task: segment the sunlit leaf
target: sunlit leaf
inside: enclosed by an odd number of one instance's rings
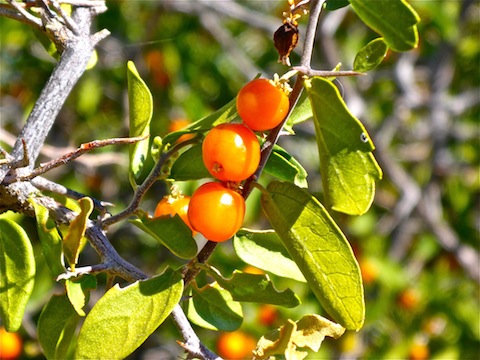
[[[233,243],[236,254],[246,263],[278,276],[289,278],[302,282],[306,282],[305,278],[296,264],[291,258],[282,242],[274,230],[261,231],[251,231],[240,230],[236,235]]]
[[[371,28],[382,36],[389,47],[396,51],[407,51],[415,48],[418,44],[418,32],[416,24],[421,20],[413,8],[404,0],[378,0],[374,1],[368,0],[349,0],[352,7],[361,20]]]
[[[87,315],[78,337],[75,358],[80,359],[123,359],[129,355],[147,339],[167,317],[179,301],[183,291],[182,275],[169,269],[164,273],[148,280],[138,281],[124,288],[120,288],[118,284],[111,288],[95,305]]]
[[[213,127],[220,124],[230,122],[238,116],[236,109],[236,99],[233,99],[221,108],[211,114],[192,123],[183,129],[179,131],[173,132],[164,137],[163,144],[173,144],[179,138],[183,135],[188,133],[197,132],[202,132],[210,130]]]
[[[53,219],[49,219],[49,210],[33,201],[31,203],[34,207],[38,234],[42,247],[42,251],[48,265],[53,275],[57,276],[65,272],[65,269],[63,263],[63,252],[62,239]]]
[[[263,209],[273,227],[302,272],[310,287],[322,306],[333,319],[348,329],[357,330],[361,328],[364,321],[365,311],[362,280],[359,267],[349,243],[339,228],[319,201],[304,190],[290,183],[273,181],[268,186],[261,199]]]
[[[96,277],[92,275],[85,275],[79,278],[66,280],[65,285],[68,298],[75,310],[81,317],[86,315],[83,309],[88,302],[90,291],[96,288],[97,284]]]
[[[197,246],[195,241],[192,236],[192,231],[183,221],[178,215],[171,217],[160,217],[154,218],[150,217],[146,214],[138,214],[139,218],[130,221],[135,225],[157,240],[160,243],[166,247],[175,255],[181,258],[189,259],[195,256],[197,252]]]
[[[205,286],[199,289],[194,284],[191,295],[192,295],[187,304],[187,315],[190,321],[195,324],[204,328],[212,330],[233,331],[238,329],[242,323],[243,319],[243,311],[240,303],[233,300],[232,295],[228,291],[224,289],[217,283],[213,283]]]
[[[284,355],[286,360],[292,360],[303,359],[308,353],[303,351],[299,351],[298,348],[307,348],[317,353],[325,337],[328,336],[337,339],[344,333],[345,329],[341,326],[315,314],[305,316],[296,323],[290,320],[280,328],[262,337],[257,344],[257,349],[254,351],[255,359],[265,359],[275,355]]]
[[[79,200],[81,211],[77,216],[70,224],[68,228],[68,232],[63,240],[63,248],[65,256],[70,266],[72,271],[74,271],[80,252],[87,240],[84,236],[88,219],[94,207],[91,198],[85,197]]]
[[[353,66],[355,71],[362,72],[366,72],[378,66],[382,62],[388,51],[388,47],[383,40],[383,38],[378,38],[371,41],[360,50],[355,57]]]
[[[13,221],[5,218],[0,218],[0,315],[3,324],[7,331],[14,332],[20,328],[27,303],[32,293],[35,279],[35,260],[32,246],[27,234],[23,228]]]
[[[53,295],[49,301],[44,307],[39,318],[37,330],[38,338],[44,354],[47,359],[63,359],[67,358],[67,354],[80,317],[75,310],[65,294],[61,295]]]
[[[228,279],[223,277],[216,269],[210,268],[208,272],[217,282],[223,288],[231,293],[233,300],[243,302],[253,302],[277,305],[290,308],[300,305],[300,300],[290,288],[280,292],[276,290],[272,282],[267,274],[254,274],[244,273],[237,270],[233,272],[232,277]]]
[[[128,95],[129,103],[130,137],[135,137],[146,136],[150,134],[150,123],[153,112],[153,99],[149,89],[145,83],[141,78],[133,62],[129,61],[127,64]],[[130,145],[130,178],[134,186],[136,181],[140,177],[144,163],[147,157],[149,148],[149,144],[148,140],[143,140],[134,144]]]
[[[286,151],[279,146],[276,145],[268,160],[264,169],[265,172],[279,179],[292,182],[301,187],[308,187],[307,179],[307,172],[297,160]]]
[[[314,120],[320,157],[320,166],[325,196],[326,204],[334,210],[353,215],[361,215],[369,209],[373,201],[375,193],[375,181],[382,177],[382,172],[372,153],[374,146],[365,128],[360,121],[351,114],[342,99],[338,90],[330,81],[319,78],[313,78],[304,83],[311,101],[314,114]]]

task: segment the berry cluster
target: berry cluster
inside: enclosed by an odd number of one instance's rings
[[[217,242],[223,242],[232,237],[242,225],[245,213],[245,202],[243,196],[237,191],[238,185],[231,185],[245,180],[254,174],[260,163],[260,145],[254,131],[264,131],[271,130],[282,122],[287,114],[289,106],[288,97],[284,91],[266,79],[256,79],[246,84],[240,91],[236,99],[237,112],[244,123],[226,123],[213,127],[203,140],[202,151],[203,162],[210,174],[222,182],[208,182],[199,187],[190,198],[183,196],[178,201],[178,205],[173,202],[168,209],[165,204],[161,206],[162,200],[157,207],[165,208],[164,213],[156,212],[154,216],[178,214],[193,231],[198,231],[208,239]]]

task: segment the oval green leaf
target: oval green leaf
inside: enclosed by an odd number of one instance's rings
[[[362,72],[366,72],[378,66],[382,62],[388,51],[388,47],[381,37],[371,41],[360,50],[355,57],[353,66],[355,71]]]
[[[408,51],[418,46],[418,32],[416,24],[421,20],[413,8],[404,0],[378,0],[374,1],[368,0],[349,0],[352,7],[356,13],[365,24],[378,33],[384,38],[387,45],[392,49],[396,51]]]
[[[330,10],[335,10],[349,5],[349,0],[327,0],[325,4],[325,9]]]
[[[86,315],[83,309],[88,302],[90,293],[90,291],[96,288],[97,284],[96,277],[92,275],[85,275],[78,278],[70,279],[66,280],[65,285],[68,298],[75,310],[81,317]]]
[[[349,243],[342,232],[319,201],[304,190],[290,183],[273,181],[268,186],[261,199],[262,207],[271,224],[302,272],[310,287],[322,306],[333,319],[348,329],[357,330],[361,328],[364,322],[365,310],[362,281],[359,267]]]
[[[220,124],[230,122],[238,116],[236,109],[236,97],[229,102],[225,105],[216,111],[192,123],[183,129],[179,131],[173,132],[165,136],[163,140],[163,145],[172,144],[181,136],[186,133],[198,132],[202,132],[210,130],[213,127]]]
[[[201,327],[212,330],[221,331],[232,331],[236,330],[241,326],[243,319],[243,311],[240,303],[233,300],[232,295],[228,291],[224,289],[217,283],[213,283],[205,286],[199,290],[196,286],[192,286],[192,295],[187,304],[187,316],[191,322]]]
[[[373,201],[375,193],[375,181],[382,178],[382,172],[372,153],[374,146],[363,124],[350,113],[338,90],[330,81],[320,78],[313,78],[305,82],[306,89],[312,104],[317,143],[320,156],[320,167],[326,203],[333,210],[353,215],[360,215],[365,213],[370,207]]]
[[[65,294],[61,295],[53,295],[49,301],[44,307],[40,315],[38,323],[37,331],[39,342],[47,359],[66,359],[80,316],[78,315]]]
[[[202,155],[202,144],[196,144],[181,154],[178,158],[173,164],[170,173],[171,178],[177,181],[183,181],[194,180],[211,177],[211,175],[206,168],[203,162]]]
[[[153,99],[149,89],[139,74],[133,62],[129,61],[127,65],[128,97],[129,103],[130,137],[148,136],[150,133],[150,123],[153,112]],[[130,178],[134,186],[136,181],[140,176],[146,159],[148,154],[149,146],[148,140],[143,140],[131,145],[130,146]]]
[[[17,331],[20,327],[27,303],[32,293],[35,279],[35,260],[32,246],[27,234],[22,227],[13,221],[5,218],[0,218],[0,314],[3,324],[7,331],[12,332]]]
[[[75,359],[124,359],[142,344],[157,328],[167,317],[180,300],[183,290],[183,281],[180,273],[168,269],[164,274],[144,281],[138,281],[124,288],[120,288],[118,284],[110,289],[95,305],[87,315],[78,337]]]
[[[171,217],[164,216],[156,218],[152,218],[145,214],[139,214],[139,218],[129,221],[154,238],[164,246],[168,248],[174,255],[184,259],[189,259],[194,257],[197,253],[197,246],[195,241],[192,236],[192,232],[189,228],[178,215]]]
[[[34,201],[30,201],[35,210],[36,224],[38,233],[42,248],[43,255],[52,273],[56,277],[66,271],[63,264],[63,252],[62,239],[53,219],[49,218],[48,209],[38,204]]]
[[[306,282],[305,278],[296,264],[291,258],[282,242],[274,230],[260,231],[246,230],[240,230],[236,235],[233,243],[236,254],[246,263],[281,277],[290,278],[302,282]]]
[[[218,270],[211,267],[207,271],[217,282],[220,286],[231,293],[233,300],[241,302],[253,302],[269,304],[290,308],[296,307],[300,304],[300,300],[290,288],[280,292],[276,290],[271,280],[267,274],[254,274],[244,273],[240,271],[234,271],[232,277],[228,279],[223,277]]]
[[[296,184],[297,186],[306,188],[308,185],[306,178],[307,178],[307,172],[297,160],[286,151],[276,144],[267,162],[264,171],[280,180],[290,181]]]

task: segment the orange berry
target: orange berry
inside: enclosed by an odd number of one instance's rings
[[[239,91],[236,102],[237,110],[244,123],[254,131],[264,131],[272,129],[282,122],[285,118],[289,109],[289,101],[288,97],[284,91],[274,85],[268,79],[255,79],[248,83]]]
[[[256,340],[250,335],[242,331],[238,330],[230,333],[224,332],[220,334],[217,340],[217,351],[219,355],[223,358],[227,360],[239,360],[248,359],[253,357],[252,351],[256,348]]]
[[[20,336],[16,333],[11,333],[6,331],[4,327],[0,327],[0,360],[12,360],[17,359],[21,355],[22,349],[22,340]]]
[[[427,344],[423,342],[417,342],[413,343],[409,351],[409,360],[425,360],[429,358],[430,354],[430,352]]]
[[[419,304],[420,300],[420,296],[418,292],[414,289],[410,288],[408,288],[401,293],[398,299],[400,306],[407,310],[412,310],[416,308]]]
[[[243,197],[237,192],[227,188],[220,183],[210,182],[202,185],[194,192],[191,198],[188,210],[188,218],[193,228],[211,241],[222,242],[231,238],[239,229],[243,223],[245,212],[245,202]]]
[[[272,305],[268,304],[264,304],[259,307],[258,317],[258,320],[262,325],[267,326],[272,326],[276,321],[278,317],[278,311],[276,307]]]
[[[203,141],[202,150],[203,161],[210,174],[216,178],[223,181],[241,181],[246,179],[256,171],[260,161],[260,146],[256,136],[253,132],[242,124],[221,124],[211,129]]]
[[[376,265],[371,261],[366,259],[362,259],[360,262],[361,273],[363,281],[366,284],[370,284],[375,282],[378,277],[378,270]]]
[[[188,196],[181,195],[179,196],[165,196],[157,205],[154,213],[154,217],[168,216],[172,217],[177,213],[184,222],[192,231],[192,235],[195,235],[196,233],[192,227],[188,218],[187,212],[189,207],[190,197]]]

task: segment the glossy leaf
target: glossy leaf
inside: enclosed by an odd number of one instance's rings
[[[291,258],[282,242],[274,230],[259,231],[251,231],[240,230],[236,235],[233,243],[236,254],[246,263],[278,276],[289,278],[302,282],[306,282],[305,278],[296,264]]]
[[[209,130],[213,127],[220,124],[230,122],[235,119],[238,115],[236,111],[236,98],[235,98],[229,102],[221,108],[211,114],[192,123],[183,129],[179,131],[173,132],[164,137],[163,144],[173,144],[181,136],[188,133],[197,132],[204,132]]]
[[[97,284],[96,277],[92,275],[85,275],[79,278],[66,280],[65,285],[68,298],[75,310],[81,317],[86,315],[83,309],[88,302],[90,291],[96,288]]]
[[[355,71],[362,72],[366,72],[378,66],[382,62],[388,51],[388,47],[382,38],[376,38],[363,47],[357,54],[354,60],[353,66]]]
[[[169,269],[163,274],[147,280],[136,282],[124,288],[120,288],[118,284],[111,288],[95,305],[87,315],[78,337],[75,358],[88,359],[123,359],[129,355],[145,341],[167,317],[179,301],[183,291],[183,283],[181,274]]]
[[[17,331],[20,327],[27,303],[32,293],[35,279],[35,260],[32,246],[27,234],[23,228],[12,220],[0,218],[0,315],[3,324],[7,331],[12,332]]]
[[[299,267],[313,292],[322,306],[333,319],[348,329],[357,330],[362,327],[365,314],[365,310],[362,281],[359,267],[349,243],[339,228],[323,206],[312,195],[290,183],[273,181],[268,186],[261,199],[262,207],[270,222],[283,242],[288,251]]]
[[[66,359],[68,351],[71,345],[72,339],[79,321],[80,317],[72,306],[66,295],[53,295],[49,301],[44,307],[40,315],[38,323],[37,331],[39,342],[47,359]]]
[[[262,337],[257,344],[257,349],[254,351],[255,359],[265,359],[275,355],[284,355],[286,360],[292,360],[303,359],[308,353],[303,351],[299,351],[298,348],[307,348],[317,353],[325,337],[328,336],[337,339],[344,333],[345,329],[341,326],[315,314],[305,316],[297,322],[290,320],[280,328]]]
[[[408,51],[418,46],[418,32],[416,24],[421,20],[413,8],[404,0],[378,0],[374,1],[368,0],[349,0],[352,7],[361,20],[371,28],[382,36],[389,47],[396,51]]]
[[[63,240],[63,247],[64,253],[72,271],[74,271],[81,250],[86,243],[86,239],[84,236],[88,219],[94,207],[91,198],[86,197],[79,199],[80,208],[81,208],[80,212],[74,220],[70,224],[68,228],[68,232]]]
[[[267,162],[264,171],[280,180],[290,181],[301,187],[308,187],[307,179],[307,172],[299,162],[286,151],[279,146],[276,145]]]
[[[63,252],[62,239],[53,219],[49,219],[49,210],[33,201],[30,203],[34,206],[35,212],[37,230],[42,247],[42,251],[48,265],[52,273],[55,277],[65,272],[63,261]]]
[[[233,300],[241,302],[253,302],[271,304],[291,308],[298,306],[300,304],[300,300],[290,288],[283,291],[276,290],[271,280],[267,274],[254,274],[244,273],[240,271],[234,271],[232,277],[228,279],[223,277],[215,268],[209,268],[208,272],[217,282],[221,287],[230,292],[232,296]]]
[[[211,175],[206,168],[203,162],[202,155],[202,144],[196,144],[189,149],[182,153],[177,160],[173,163],[170,173],[170,177],[178,181],[197,180],[195,179],[210,178]]]
[[[204,328],[212,330],[233,331],[239,328],[243,320],[243,313],[241,304],[233,300],[232,295],[228,291],[224,289],[217,283],[213,283],[205,286],[199,289],[195,286],[192,286],[192,295],[187,304],[187,315],[190,321],[195,324]]]
[[[330,10],[334,10],[350,5],[349,0],[327,0],[325,4],[325,9]]]
[[[128,95],[129,103],[130,137],[148,136],[150,133],[150,123],[153,112],[153,99],[149,89],[145,83],[141,78],[133,62],[129,61],[127,65]],[[149,148],[149,144],[148,140],[143,140],[134,144],[130,145],[130,178],[133,185],[140,176],[143,168],[144,163],[147,157]]]
[[[320,167],[326,203],[333,210],[353,215],[360,215],[365,213],[370,207],[373,201],[375,193],[375,181],[382,178],[382,172],[372,153],[374,146],[365,128],[360,121],[350,113],[338,90],[330,81],[319,78],[313,78],[304,83],[311,101],[314,112],[314,121],[320,157]]]
[[[184,259],[189,259],[195,256],[197,252],[197,246],[195,241],[192,236],[192,232],[189,228],[178,215],[171,217],[162,217],[154,218],[150,217],[146,214],[140,214],[138,219],[131,220],[132,223],[150,235],[167,248],[175,255]]]

